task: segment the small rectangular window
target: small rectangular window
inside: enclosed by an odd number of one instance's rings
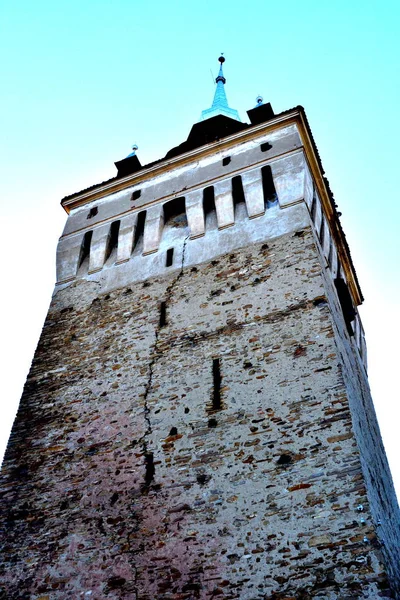
[[[231,157],[229,156],[224,158],[223,157],[222,164],[223,166],[227,166],[231,161]]]
[[[91,208],[87,216],[87,219],[91,219],[92,218],[98,214],[98,207],[96,206]]]
[[[141,190],[139,189],[133,192],[131,196],[131,201],[133,201],[139,199],[141,195]]]
[[[167,250],[166,259],[166,267],[168,267],[172,266],[173,262],[173,260],[174,248],[171,248]]]
[[[271,149],[272,147],[272,146],[269,142],[265,142],[260,145],[260,148],[262,152],[265,152]]]

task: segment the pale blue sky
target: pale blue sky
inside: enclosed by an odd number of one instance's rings
[[[400,414],[397,370],[399,231],[398,166],[399,115],[400,3],[393,1],[269,1],[200,3],[187,1],[51,1],[0,0],[0,136],[1,252],[3,269],[1,303],[2,312],[1,408],[3,429],[9,428],[49,303],[54,281],[55,248],[66,216],[58,203],[63,196],[115,175],[113,162],[127,155],[133,142],[137,143],[142,164],[163,156],[168,149],[183,141],[202,110],[211,105],[219,53],[225,52],[226,89],[230,106],[239,110],[243,121],[259,93],[279,112],[299,104],[305,107],[342,219],[366,301],[361,313],[368,338],[371,384],[397,488],[400,489],[398,425]]]

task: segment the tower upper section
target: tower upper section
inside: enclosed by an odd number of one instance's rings
[[[64,198],[62,204],[69,216],[58,246],[57,261],[57,286],[65,286],[79,278],[97,283],[104,292],[163,274],[171,270],[204,262],[235,249],[312,227],[322,258],[336,285],[349,330],[356,335],[358,347],[365,359],[364,338],[356,307],[362,302],[362,296],[334,200],[324,173],[303,107],[299,107],[274,115],[270,104],[259,104],[248,112],[250,123],[243,123],[221,112],[194,125],[186,141],[169,151],[163,159],[142,167],[135,152],[117,164],[118,173],[115,178]],[[222,63],[216,86],[224,85]]]

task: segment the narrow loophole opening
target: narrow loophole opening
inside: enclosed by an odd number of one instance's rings
[[[164,301],[163,300],[160,304],[160,312],[159,327],[161,328],[165,326],[166,324],[166,302]]]
[[[315,192],[314,190],[313,196],[310,213],[311,213],[311,217],[314,224],[315,223],[316,217],[316,213],[317,205]]]
[[[325,226],[324,219],[322,219],[319,234],[319,239],[322,249],[324,245],[325,235]]]
[[[167,250],[166,257],[166,267],[169,267],[173,265],[174,248],[171,248]]]
[[[221,382],[222,380],[220,368],[220,360],[221,359],[217,358],[213,360],[212,370],[213,378],[213,382],[212,405],[212,410],[219,410],[222,408],[221,401]]]

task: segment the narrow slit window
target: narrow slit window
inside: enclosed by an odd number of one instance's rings
[[[89,231],[87,232],[86,232],[83,238],[81,246],[79,262],[78,263],[78,268],[80,268],[86,259],[89,259],[91,243],[93,232],[94,231]]]
[[[341,267],[340,260],[338,255],[337,253],[336,268],[336,277],[339,278],[340,278],[341,274]]]
[[[267,208],[272,205],[273,205],[277,202],[278,198],[275,187],[273,179],[271,167],[268,165],[262,168],[261,170],[263,189],[265,207]]]
[[[241,175],[232,178],[232,195],[234,207],[235,220],[241,213],[248,217],[242,181]]]
[[[333,248],[332,239],[330,239],[328,257],[328,263],[331,270],[332,270],[333,262]]]
[[[325,223],[323,218],[322,217],[321,224],[319,234],[319,238],[322,249],[324,245],[325,235]]]
[[[111,224],[108,238],[105,259],[106,262],[113,252],[113,251],[117,250],[118,246],[118,241],[120,225],[119,219]]]
[[[174,248],[171,248],[167,250],[166,257],[166,267],[169,267],[173,265],[173,262]]]
[[[160,304],[160,313],[159,326],[160,328],[165,327],[166,323],[166,302],[164,301],[163,300]]]
[[[142,211],[138,213],[137,221],[135,231],[134,241],[133,245],[133,249],[138,248],[141,243],[143,240],[145,223],[146,219],[146,211]]]
[[[311,207],[311,211],[310,209],[311,217],[314,224],[316,219],[316,214],[317,204],[315,192],[314,191]]]
[[[213,374],[213,383],[212,406],[212,410],[219,410],[222,408],[221,401],[221,383],[222,379],[220,369],[220,360],[221,359],[217,358],[213,360],[212,372]]]

